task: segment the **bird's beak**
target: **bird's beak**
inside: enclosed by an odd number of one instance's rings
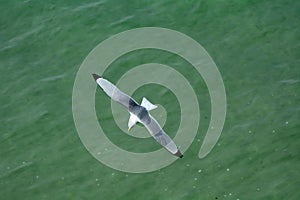
[[[130,126],[128,129],[128,132],[130,132],[131,128]]]

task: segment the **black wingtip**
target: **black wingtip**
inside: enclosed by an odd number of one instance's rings
[[[178,150],[174,155],[180,158],[183,158],[183,154]]]
[[[103,78],[102,77],[98,75],[93,73],[92,75],[95,81],[99,78]]]

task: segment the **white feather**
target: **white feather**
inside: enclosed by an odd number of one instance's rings
[[[151,102],[144,97],[143,97],[141,105],[142,106],[148,110],[149,111],[153,110],[157,108],[157,106],[152,104]]]

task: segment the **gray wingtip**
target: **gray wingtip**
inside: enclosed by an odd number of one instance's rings
[[[183,158],[183,154],[178,150],[174,155],[180,158]]]
[[[92,75],[95,81],[99,78],[103,78],[102,77],[94,73]]]

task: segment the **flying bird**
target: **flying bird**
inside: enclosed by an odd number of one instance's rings
[[[109,96],[115,101],[119,103],[128,109],[130,116],[128,123],[128,131],[138,122],[144,125],[149,132],[152,137],[161,145],[172,154],[178,157],[182,158],[183,156],[173,141],[164,131],[156,120],[150,115],[149,111],[154,109],[158,107],[151,103],[144,97],[140,106],[133,98],[132,98],[118,89],[117,87],[107,80],[96,74],[92,74],[95,80],[99,86],[103,89],[105,93]]]

